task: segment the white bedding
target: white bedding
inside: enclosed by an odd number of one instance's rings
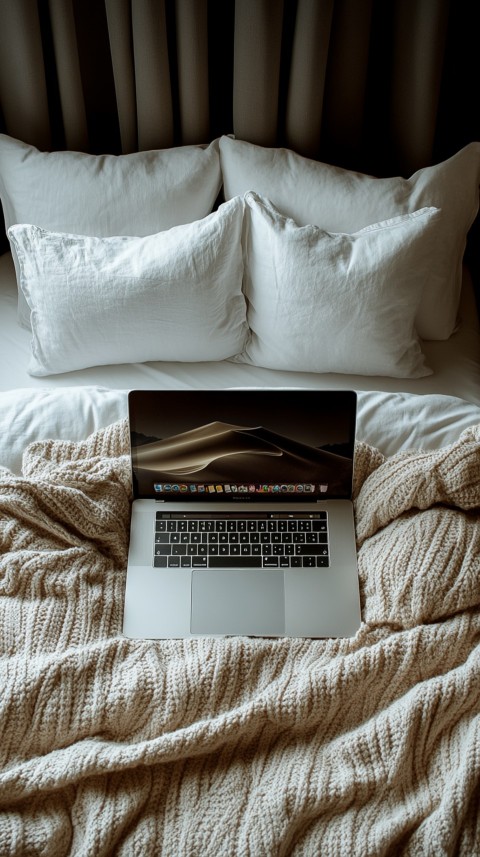
[[[183,388],[223,388],[233,386],[296,386],[325,389],[379,390],[388,392],[433,393],[454,396],[480,405],[480,332],[470,277],[466,272],[460,310],[461,327],[449,340],[424,342],[423,347],[433,374],[424,378],[410,379],[398,379],[380,376],[365,376],[342,374],[319,374],[274,370],[226,361],[216,362],[176,363],[154,362],[138,364],[102,366],[40,378],[31,377],[27,372],[30,350],[30,332],[20,326],[17,321],[17,288],[11,254],[0,255],[0,391],[29,387],[37,389],[93,385],[112,389]]]
[[[127,391],[90,386],[38,390],[29,388],[0,392],[0,464],[16,473],[21,473],[23,451],[30,442],[49,439],[82,440],[95,431],[127,416]],[[435,449],[453,442],[461,430],[480,422],[480,407],[455,397],[434,394],[421,396],[408,393],[392,393],[377,391],[358,391],[357,438],[373,445],[389,456],[398,451],[416,449]]]
[[[301,387],[325,389],[345,388],[358,390],[358,422],[357,437],[377,447],[386,455],[412,448],[434,449],[453,441],[461,430],[480,421],[480,337],[473,293],[469,279],[465,283],[462,296],[460,329],[450,340],[424,343],[424,348],[434,374],[426,378],[411,380],[331,374],[325,375],[278,371],[227,362],[199,363],[155,363],[101,367],[42,378],[31,377],[26,371],[30,346],[30,333],[17,324],[17,292],[11,254],[4,254],[0,259],[0,464],[18,473],[21,469],[22,453],[28,443],[48,438],[81,440],[94,431],[127,416],[127,390],[135,388],[156,388]]]

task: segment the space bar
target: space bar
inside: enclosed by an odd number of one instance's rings
[[[208,560],[208,564],[210,568],[231,568],[262,567],[262,556],[239,556],[210,556]]]

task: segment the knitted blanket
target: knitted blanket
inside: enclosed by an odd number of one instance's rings
[[[400,454],[389,459],[364,444],[357,445],[355,477],[356,512],[363,623],[355,638],[342,640],[201,639],[180,641],[131,641],[121,636],[129,519],[130,491],[127,426],[122,422],[97,433],[83,443],[45,442],[28,447],[22,478],[0,469],[0,855],[29,855],[140,855],[218,857],[290,855],[479,855],[480,849],[480,426],[465,431],[456,443],[437,452]]]

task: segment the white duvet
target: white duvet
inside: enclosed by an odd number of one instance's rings
[[[70,440],[76,441],[85,439],[93,432],[127,416],[127,391],[91,386],[12,390],[0,393],[0,465],[20,474],[23,450],[32,442],[49,439]],[[480,407],[456,397],[436,394],[418,395],[407,393],[367,392],[358,391],[357,438],[370,444],[389,456],[399,451],[415,449],[436,449],[454,441],[460,431],[480,421]]]

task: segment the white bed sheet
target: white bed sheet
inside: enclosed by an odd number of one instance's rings
[[[425,348],[435,375],[410,382],[384,378],[278,372],[234,363],[170,364],[165,363],[102,367],[46,378],[32,378],[26,371],[30,347],[30,334],[18,325],[16,315],[17,298],[14,272],[10,254],[0,257],[0,464],[20,474],[23,450],[31,442],[50,438],[80,440],[96,430],[127,415],[127,390],[135,388],[156,388],[175,389],[243,387],[297,387],[321,389],[354,389],[358,391],[357,437],[377,447],[386,455],[409,449],[434,449],[454,441],[461,430],[480,421],[480,338],[473,292],[468,282],[462,296],[462,322],[459,332],[446,343],[426,343]]]

